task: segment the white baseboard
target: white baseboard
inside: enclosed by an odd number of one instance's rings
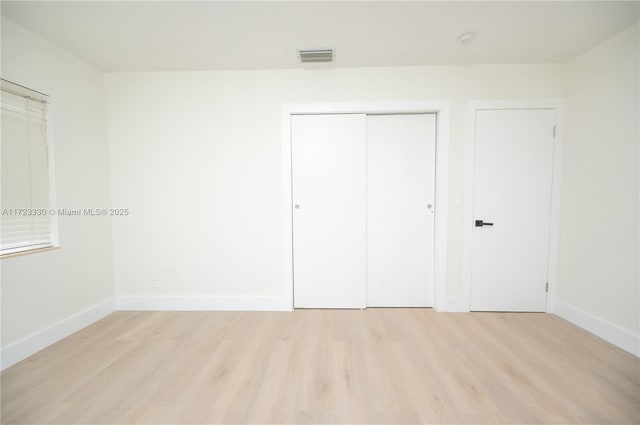
[[[155,311],[292,311],[291,301],[281,296],[184,296],[122,296],[117,298],[117,310],[124,310]]]
[[[617,346],[634,355],[640,358],[640,335],[634,333],[596,316],[558,299],[556,299],[554,304],[553,313],[574,324]]]
[[[114,312],[115,310],[115,302],[114,298],[110,298],[64,319],[30,335],[22,339],[3,347],[0,352],[1,364],[1,369],[3,370],[49,346]]]

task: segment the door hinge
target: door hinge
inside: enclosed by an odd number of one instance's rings
[[[554,124],[553,131],[553,136],[555,139],[556,135],[556,127]]]
[[[545,287],[545,292],[548,292],[549,283],[547,281]]]

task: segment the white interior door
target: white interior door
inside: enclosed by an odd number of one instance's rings
[[[434,195],[435,189],[435,114],[409,114],[405,115],[367,115],[367,307],[427,307],[433,305]]]
[[[291,119],[292,145],[293,227],[294,289],[294,308],[365,308],[366,262],[365,198],[366,128],[366,116],[362,114],[339,114],[335,115],[294,115]]]
[[[473,208],[473,218],[471,272],[471,311],[545,311],[550,229],[555,114],[555,110],[481,110],[476,112]]]

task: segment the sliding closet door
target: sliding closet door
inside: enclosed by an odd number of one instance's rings
[[[361,114],[343,114],[339,115],[297,115],[291,117],[292,146],[293,220],[294,296],[294,308],[365,308],[366,262],[365,198],[366,128],[366,116]]]
[[[367,117],[367,307],[427,307],[433,305],[434,198],[435,187],[435,114],[413,114],[409,115],[371,115]]]

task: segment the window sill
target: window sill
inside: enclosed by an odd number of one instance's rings
[[[9,253],[0,255],[0,259],[5,259],[20,256],[43,252],[47,251],[56,250],[60,248],[59,246],[46,246],[48,247],[43,247],[31,249],[26,250],[17,252]]]

